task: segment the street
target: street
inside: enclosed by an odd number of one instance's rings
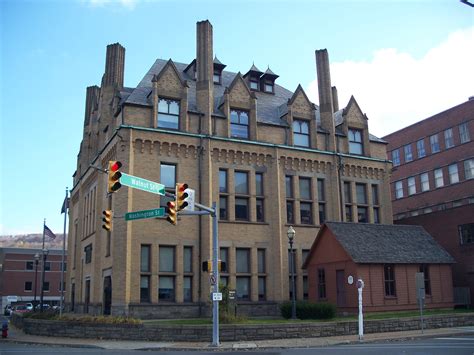
[[[439,354],[462,355],[474,355],[474,335],[465,335],[467,336],[444,337],[429,339],[423,339],[411,341],[404,341],[343,345],[324,347],[282,349],[246,349],[224,350],[220,349],[212,350],[203,349],[202,351],[190,350],[164,350],[156,349],[150,350],[146,349],[138,350],[108,350],[96,348],[85,348],[87,347],[76,348],[30,344],[0,343],[0,355],[45,354],[55,354],[59,355],[80,354],[96,355],[107,353],[119,355],[134,354],[143,353],[144,350],[148,350],[147,353],[168,354],[182,354],[203,355],[214,354],[217,352],[224,352],[239,355],[239,354],[246,355],[282,355],[329,354],[333,355],[340,354],[349,354],[353,355],[362,354],[376,354],[393,355],[397,354],[410,355],[435,355]]]

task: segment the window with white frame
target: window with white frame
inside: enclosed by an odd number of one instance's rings
[[[416,184],[415,177],[410,177],[407,179],[408,187],[408,195],[412,195],[416,193]]]
[[[411,144],[409,144],[404,146],[405,162],[409,162],[413,160],[413,156],[412,151]]]
[[[453,164],[448,167],[448,168],[450,184],[458,183],[459,181],[458,167],[457,164]]]
[[[445,148],[447,149],[453,147],[454,145],[453,131],[452,128],[450,128],[444,131],[445,144]]]
[[[349,153],[353,154],[362,155],[363,153],[362,132],[361,130],[353,129],[349,129],[348,131],[349,145]]]
[[[170,99],[160,98],[158,103],[158,107],[157,126],[160,128],[179,129],[179,114],[180,112],[179,101],[174,100]]]
[[[403,198],[404,193],[403,192],[403,183],[402,181],[399,181],[395,182],[395,194],[397,199],[402,198]]]
[[[465,161],[464,160],[464,165],[465,179],[473,179],[474,177],[474,159],[470,159]]]
[[[443,170],[441,168],[439,169],[435,169],[434,171],[435,183],[435,187],[438,188],[444,186]]]
[[[424,143],[424,139],[421,139],[417,141],[417,146],[418,158],[421,158],[426,156],[425,146]]]
[[[392,151],[392,161],[394,166],[396,166],[400,165],[400,153],[399,149],[396,149]]]
[[[460,125],[459,126],[460,143],[465,143],[470,141],[470,136],[467,122],[464,123]]]
[[[230,110],[230,121],[231,137],[242,138],[249,139],[249,117],[248,112],[239,110]]]
[[[310,146],[309,121],[295,119],[293,122],[293,134],[294,144],[295,146],[308,147]]]
[[[421,184],[421,188],[422,192],[428,191],[430,189],[429,178],[429,174],[427,173],[422,173],[420,176]]]
[[[430,135],[430,139],[431,153],[435,153],[440,151],[439,141],[438,138],[438,134],[436,134],[431,136]]]

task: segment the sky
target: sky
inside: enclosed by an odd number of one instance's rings
[[[279,76],[277,83],[294,92],[300,83],[314,104],[318,104],[316,76],[315,50],[326,48],[329,54],[332,84],[339,89],[339,107],[345,107],[352,94],[369,119],[369,132],[381,137],[464,102],[474,95],[474,8],[455,0],[244,0],[154,0],[0,0],[0,235],[42,233],[43,220],[56,233],[63,233],[64,215],[59,214],[67,189],[71,187],[82,137],[86,87],[100,84],[105,66],[106,45],[119,42],[126,48],[125,71],[125,87],[135,87],[158,57],[188,64],[195,58],[196,22],[208,19],[213,25],[214,53],[229,71],[246,73],[253,63],[264,72],[268,67]]]

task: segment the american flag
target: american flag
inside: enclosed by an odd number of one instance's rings
[[[44,235],[49,237],[53,239],[57,238],[56,237],[56,236],[45,224],[44,226]]]

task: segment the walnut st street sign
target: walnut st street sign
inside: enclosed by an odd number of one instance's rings
[[[123,172],[120,178],[120,183],[126,186],[161,195],[165,195],[165,185],[158,183],[138,177],[124,173]]]

